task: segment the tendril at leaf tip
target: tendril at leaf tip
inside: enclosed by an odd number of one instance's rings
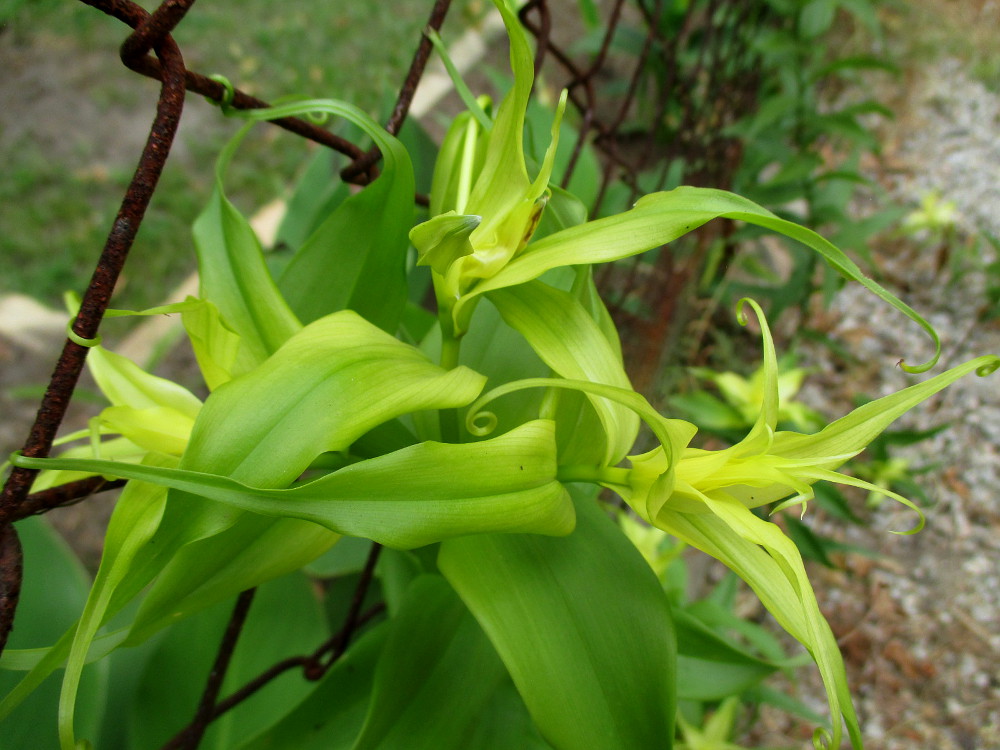
[[[494,412],[487,411],[478,411],[474,412],[470,412],[466,421],[466,426],[469,432],[478,437],[483,437],[493,432],[497,425],[497,418]]]
[[[902,359],[896,364],[900,369],[910,374],[921,374],[931,369],[938,362],[938,357],[936,354],[930,361],[921,365],[909,365]]]
[[[99,334],[94,338],[85,338],[76,333],[73,329],[73,322],[72,320],[67,323],[66,329],[68,338],[79,346],[90,348],[100,345],[102,338]]]
[[[233,103],[235,96],[235,88],[231,81],[226,77],[220,74],[214,74],[207,77],[211,80],[221,85],[223,89],[223,94],[220,100],[205,96],[206,101],[220,107],[224,115],[230,115],[233,110]]]
[[[764,317],[763,311],[756,301],[749,297],[743,297],[737,302],[736,309],[736,316],[738,323],[742,326],[746,326],[748,322],[746,307],[749,305],[754,311],[759,321],[763,321]]]
[[[913,510],[919,514],[919,520],[917,524],[914,528],[904,531],[890,530],[890,533],[903,536],[913,535],[922,531],[926,523],[926,516],[922,511],[914,507]]]
[[[985,377],[996,371],[1000,366],[1000,357],[990,355],[989,360],[975,370],[977,376]]]
[[[748,321],[745,308],[747,303],[750,301],[748,297],[744,297],[737,302],[736,309],[736,316],[738,323],[742,326],[746,326]]]

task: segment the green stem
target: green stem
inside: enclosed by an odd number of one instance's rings
[[[602,467],[597,467],[589,465],[571,465],[559,467],[557,474],[558,481],[566,483],[579,482],[609,484],[628,486],[630,470],[625,468],[612,467],[608,466]]]
[[[460,339],[443,334],[442,340],[440,362],[441,367],[447,370],[451,370],[457,367],[459,363]]]
[[[441,438],[444,443],[460,443],[460,421],[457,409],[441,409],[439,414]],[[452,370],[458,366],[460,349],[460,338],[450,336],[443,332],[440,362],[442,368]]]

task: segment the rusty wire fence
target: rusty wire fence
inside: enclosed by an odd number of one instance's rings
[[[594,213],[618,186],[628,201],[662,186],[679,175],[686,183],[728,189],[741,158],[741,141],[726,134],[726,127],[753,110],[761,82],[748,31],[772,22],[764,0],[709,0],[689,3],[682,12],[662,0],[616,0],[604,3],[601,27],[581,28],[576,4],[563,0],[530,0],[520,11],[521,20],[537,40],[536,69],[545,69],[550,80],[567,88],[579,121],[579,135],[563,184],[567,183],[587,143],[600,154],[600,176]],[[130,0],[80,0],[132,29],[118,50],[121,62],[133,71],[161,82],[154,120],[134,174],[127,189],[22,450],[29,457],[48,456],[88,354],[86,343],[98,339],[100,324],[170,153],[188,91],[221,102],[227,94],[222,84],[185,66],[183,55],[171,34],[193,7],[195,0],[165,0],[151,14]],[[685,289],[698,274],[705,246],[731,232],[723,222],[694,234],[686,249],[660,254],[653,263],[640,259],[612,266],[600,280],[619,325],[639,385],[650,385],[671,335],[692,313],[682,311]],[[377,545],[360,580],[343,627],[311,654],[282,661],[220,701],[219,687],[253,594],[241,595],[219,650],[216,664],[195,717],[165,747],[196,747],[208,724],[285,671],[300,668],[307,679],[318,680],[346,648],[354,629],[378,612],[360,610],[377,558]],[[0,651],[12,627],[22,579],[22,553],[14,522],[121,486],[123,482],[93,477],[31,494],[34,471],[14,468],[0,496]],[[363,186],[377,175],[379,155],[303,119],[281,118],[271,123],[343,154],[352,161],[335,178]],[[396,135],[405,121],[433,47],[425,35],[413,42],[416,50],[385,128]],[[436,0],[428,13],[427,27],[439,31],[447,18],[451,0]],[[230,105],[238,109],[264,108],[268,103],[235,89]],[[575,30],[590,42],[582,46],[567,28]],[[639,177],[657,166],[657,181]]]

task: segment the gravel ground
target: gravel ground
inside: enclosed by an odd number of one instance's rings
[[[887,531],[912,527],[912,513],[889,500],[872,513],[870,527],[849,526],[815,515],[818,532],[878,553],[879,559],[847,555],[844,571],[814,570],[816,590],[848,662],[850,682],[868,745],[877,750],[984,750],[1000,748],[1000,506],[1000,386],[995,375],[987,378],[968,376],[901,419],[895,426],[923,430],[947,423],[951,427],[928,440],[895,452],[916,467],[936,466],[918,479],[933,501],[925,530],[914,536],[894,536]],[[906,115],[883,135],[888,146],[880,170],[874,173],[898,200],[915,205],[931,190],[957,205],[960,238],[983,230],[1000,233],[1000,98],[966,75],[958,61],[946,60],[916,78],[903,105]],[[907,375],[894,365],[901,357],[916,363],[931,352],[925,333],[857,285],[848,285],[816,322],[862,361],[847,374],[826,348],[804,349],[802,363],[817,370],[800,398],[827,415],[841,415],[851,407],[844,387],[878,398],[928,377]],[[897,242],[876,252],[887,279],[906,280],[906,290],[894,289],[935,326],[943,340],[942,362],[933,373],[983,354],[1000,354],[1000,321],[984,322],[986,277],[975,269],[975,257],[959,257],[964,274],[939,269],[938,247],[921,252]],[[778,748],[804,737],[802,726],[768,711],[752,735],[754,742]],[[823,696],[813,674],[801,687],[803,695]],[[987,244],[979,262],[996,260]]]

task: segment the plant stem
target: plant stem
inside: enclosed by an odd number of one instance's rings
[[[165,747],[170,748],[197,748],[213,717],[221,687],[256,591],[256,587],[245,591],[240,594],[225,632],[194,719],[190,725],[176,735]]]
[[[628,486],[630,470],[616,467],[598,467],[587,465],[570,465],[559,468],[557,476],[560,482],[579,482],[609,484]]]
[[[441,441],[451,443],[458,443],[460,439],[460,425],[458,409],[441,409],[439,413]],[[441,356],[440,361],[441,367],[447,370],[452,370],[458,366],[460,350],[460,339],[442,332]]]
[[[459,364],[460,342],[459,338],[443,334],[442,338],[440,362],[441,367],[447,370],[455,369]]]

